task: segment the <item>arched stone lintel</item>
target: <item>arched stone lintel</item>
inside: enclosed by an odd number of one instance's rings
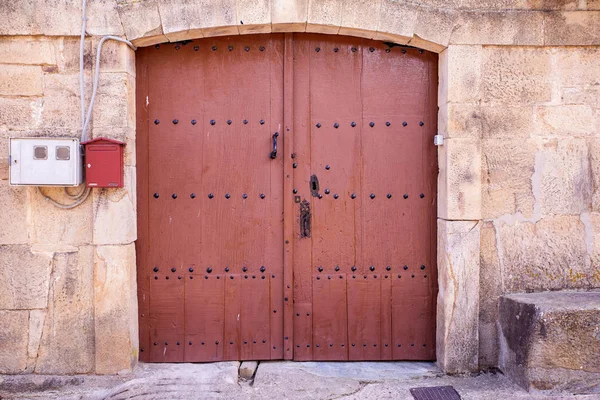
[[[174,42],[212,37],[249,34],[296,32],[300,33],[304,32],[315,33],[351,36],[391,42],[398,44],[411,46],[438,53],[442,52],[446,46],[420,38],[417,34],[411,37],[383,32],[371,31],[358,28],[350,28],[311,24],[279,24],[275,25],[254,25],[246,26],[242,29],[238,26],[225,26],[210,28],[194,29],[169,33],[168,35],[162,34],[141,37],[131,41],[136,47],[143,47],[163,43]]]

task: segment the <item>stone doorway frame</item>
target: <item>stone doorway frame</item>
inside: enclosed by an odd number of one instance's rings
[[[479,138],[453,137],[457,127],[448,126],[448,112],[455,103],[475,103],[478,99],[475,87],[479,78],[480,52],[481,46],[448,47],[456,12],[408,4],[388,2],[367,2],[344,8],[341,1],[297,2],[293,5],[283,0],[261,4],[239,3],[232,16],[225,5],[213,5],[210,13],[200,2],[172,8],[156,2],[140,2],[120,6],[119,13],[128,39],[140,47],[164,43],[218,36],[260,33],[305,32],[354,36],[408,45],[439,53],[438,111],[438,133],[445,136],[444,144],[438,148],[438,211],[437,256],[439,288],[437,310],[436,356],[438,365],[446,373],[461,373],[477,371],[479,364],[479,283],[481,208],[481,142]],[[128,335],[127,340],[137,335],[137,317],[131,328],[136,330]],[[130,342],[133,354],[137,354],[137,340]],[[128,52],[129,61],[135,63],[135,53]],[[137,292],[129,295],[137,300]],[[135,270],[135,264],[127,267]]]

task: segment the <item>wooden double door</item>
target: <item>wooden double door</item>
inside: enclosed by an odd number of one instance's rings
[[[435,358],[437,151],[433,144],[437,121],[437,55],[422,50],[351,37],[302,34],[274,34],[203,39],[137,49],[137,183],[138,211],[137,270],[141,361],[156,362],[186,362],[281,359],[308,360],[430,360]]]

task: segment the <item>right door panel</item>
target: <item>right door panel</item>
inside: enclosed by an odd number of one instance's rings
[[[432,141],[437,129],[437,55],[415,49],[349,37],[299,34],[294,36],[293,108],[294,112],[294,187],[301,201],[310,203],[311,232],[309,237],[297,227],[294,242],[294,302],[298,311],[294,316],[294,359],[366,360],[407,359],[431,360],[435,358],[435,301],[437,293],[436,244],[437,151]],[[296,204],[296,218],[299,223],[300,204]]]

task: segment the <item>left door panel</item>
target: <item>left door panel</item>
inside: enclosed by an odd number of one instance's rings
[[[245,37],[205,39],[138,49],[137,57],[137,130],[138,236],[137,240],[140,343],[140,360],[151,362],[192,362],[230,360],[283,358],[283,285],[283,163],[280,156],[272,160],[273,134],[278,131],[282,141],[283,103],[283,35],[251,35]]]

